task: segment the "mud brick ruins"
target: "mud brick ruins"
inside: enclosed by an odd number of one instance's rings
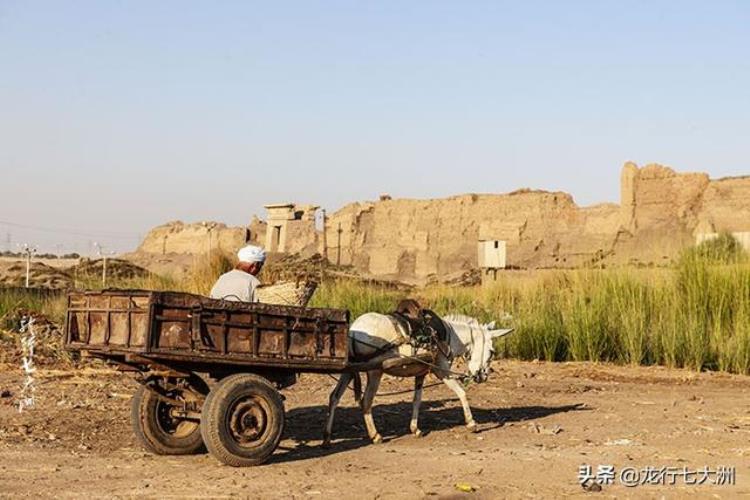
[[[622,264],[657,265],[668,263],[685,247],[721,231],[733,232],[747,244],[750,230],[750,177],[711,179],[704,173],[679,173],[655,163],[641,168],[627,162],[621,171],[621,203],[579,207],[568,193],[524,189],[506,194],[465,194],[442,199],[418,200],[383,197],[378,201],[354,202],[327,216],[316,206],[299,206],[290,203],[267,205],[267,220],[255,218],[245,227],[231,227],[218,223],[185,224],[176,222],[153,228],[133,256],[144,262],[167,262],[180,256],[203,254],[210,250],[230,251],[246,241],[261,243],[271,252],[299,254],[304,257],[319,253],[333,263],[351,266],[363,275],[419,283],[456,276],[478,266],[478,241],[501,241],[507,249],[507,265],[516,268],[551,268]]]

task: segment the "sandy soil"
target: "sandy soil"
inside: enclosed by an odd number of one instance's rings
[[[0,370],[0,497],[159,497],[341,498],[504,497],[654,497],[681,498],[688,495],[730,499],[750,494],[750,413],[747,406],[750,378],[717,374],[702,374],[659,368],[633,368],[583,364],[554,364],[501,361],[489,383],[471,387],[469,394],[480,429],[475,435],[464,431],[460,406],[442,385],[426,390],[420,427],[428,434],[416,439],[408,433],[410,394],[377,398],[374,416],[386,443],[372,446],[366,439],[361,417],[349,394],[339,410],[333,448],[325,450],[319,446],[328,393],[334,382],[325,376],[307,376],[286,392],[287,426],[283,443],[267,465],[241,470],[220,465],[210,456],[168,457],[151,456],[137,447],[128,422],[129,398],[137,385],[126,376],[104,369],[41,372],[36,408],[20,415],[13,405],[22,376],[14,366]],[[616,469],[666,466],[692,470],[721,466],[736,467],[736,485],[670,485],[625,487],[618,478],[599,493],[584,490],[577,481],[580,465],[613,465]],[[409,387],[411,382],[388,379],[381,388],[383,392]],[[457,482],[476,491],[467,494],[456,487]]]

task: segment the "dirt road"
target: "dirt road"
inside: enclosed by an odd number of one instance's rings
[[[680,498],[690,494],[702,497],[733,498],[750,494],[750,377],[695,373],[657,368],[634,368],[581,364],[555,364],[502,361],[488,383],[472,387],[468,393],[481,431],[473,435],[464,431],[460,406],[443,386],[426,390],[421,425],[427,436],[414,439],[408,432],[410,394],[377,398],[374,414],[385,443],[372,446],[366,439],[361,417],[349,394],[338,414],[333,448],[319,447],[328,393],[334,381],[324,376],[306,376],[286,394],[287,426],[281,447],[266,466],[238,469],[218,465],[210,456],[154,457],[138,448],[130,430],[127,407],[136,384],[119,373],[101,370],[41,372],[36,408],[20,415],[12,404],[22,377],[15,367],[0,368],[0,497],[133,497],[366,498],[464,497],[469,498],[596,496]],[[704,468],[735,467],[735,485],[716,485],[715,474],[700,485],[686,485],[684,475],[673,485],[623,486],[620,475],[624,468],[643,469],[651,465],[690,473]],[[604,484],[602,492],[585,491],[577,481],[581,465],[590,465],[595,476],[599,465],[615,467],[614,485]],[[409,387],[409,382],[389,379],[381,386],[383,392]]]

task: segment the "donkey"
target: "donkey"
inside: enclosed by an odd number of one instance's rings
[[[412,354],[411,346],[403,341],[409,336],[404,327],[390,316],[377,313],[366,313],[359,317],[351,324],[349,334],[349,351],[353,360],[367,362],[367,384],[363,395],[359,395],[359,374],[343,373],[330,396],[328,415],[324,433],[323,446],[330,446],[335,410],[350,381],[354,378],[355,399],[360,403],[369,437],[373,443],[382,443],[382,438],[375,427],[371,410],[383,373],[383,363],[394,358],[403,358]],[[418,425],[418,417],[425,377],[428,372],[432,372],[457,395],[462,405],[467,429],[476,432],[476,423],[473,418],[460,377],[450,369],[454,360],[460,356],[468,360],[466,377],[480,383],[486,381],[493,352],[493,339],[512,333],[513,329],[494,329],[495,323],[481,324],[476,319],[461,315],[450,315],[440,318],[448,334],[448,350],[438,349],[435,361],[415,376],[414,392],[410,430],[415,437],[423,435]]]

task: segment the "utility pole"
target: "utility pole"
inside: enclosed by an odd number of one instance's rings
[[[103,246],[95,242],[94,245],[97,248],[98,254],[102,259],[102,288],[106,288],[107,278],[107,256],[109,255],[111,256],[115,254],[114,250],[108,253],[107,254],[104,250]]]
[[[5,251],[6,249],[9,253],[11,251],[12,247],[12,242],[11,233],[7,231],[5,240],[6,246]]]
[[[209,261],[211,261],[212,253],[212,240],[211,236],[212,230],[218,225],[214,222],[203,222],[202,225],[207,229],[208,239],[208,257]]]
[[[209,262],[211,259],[212,249],[211,232],[213,228],[212,227],[208,227],[208,250]]]
[[[327,239],[327,217],[326,210],[322,208],[322,255],[324,260],[326,261],[328,260]]]
[[[82,261],[82,257],[80,255],[77,260],[77,263],[73,266],[74,272],[74,289],[78,289],[78,271]]]
[[[32,256],[37,253],[37,248],[26,243],[22,246],[22,253],[26,258],[26,267],[25,284],[25,288],[30,288],[30,269]]]
[[[341,225],[341,223],[338,224],[337,233],[337,260],[336,262],[337,266],[341,266],[341,235],[343,231]]]

